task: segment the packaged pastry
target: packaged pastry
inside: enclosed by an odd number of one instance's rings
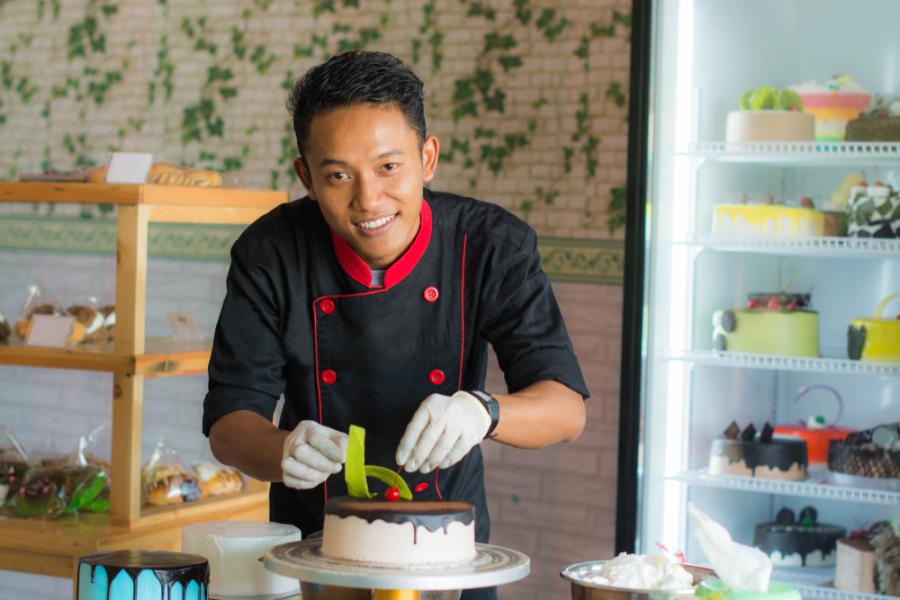
[[[231,468],[209,462],[203,462],[194,465],[194,471],[197,477],[201,493],[201,497],[217,496],[239,492],[243,489],[243,480],[240,474],[235,470]]]
[[[8,427],[4,426],[0,432],[0,508],[4,507],[14,496],[22,485],[29,470],[33,467],[20,443]]]
[[[113,305],[100,306],[95,297],[91,297],[81,303],[73,304],[67,308],[67,313],[74,317],[85,329],[84,343],[93,343],[109,341],[112,337],[112,331],[113,327],[108,324],[110,320],[114,326],[115,320],[115,314]]]
[[[103,497],[104,490],[108,490],[108,475],[104,469],[92,465],[86,466],[69,465],[60,467],[42,467],[29,471],[24,481],[10,503],[16,516],[26,517],[54,518],[64,515],[73,514],[83,510],[96,511],[108,510],[108,496],[104,502]]]
[[[4,342],[9,338],[11,331],[9,324],[2,313],[0,313],[0,342]]]
[[[53,294],[40,284],[32,284],[28,289],[28,295],[15,324],[16,335],[22,340],[26,340],[31,329],[32,317],[36,315],[69,316],[67,312],[63,309]],[[85,339],[85,327],[77,318],[72,324],[67,340],[68,345],[78,344]]]
[[[201,494],[199,483],[196,476],[182,466],[174,449],[165,442],[161,440],[157,445],[150,460],[142,469],[141,479],[144,499],[147,504],[158,506],[177,504],[197,500]]]

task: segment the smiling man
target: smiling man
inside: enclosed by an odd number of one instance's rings
[[[225,299],[215,335],[202,425],[216,457],[256,478],[271,481],[270,514],[272,521],[297,524],[306,535],[321,529],[326,497],[347,494],[342,474],[349,425],[366,427],[366,463],[402,469],[411,488],[426,487],[417,497],[466,500],[476,506],[476,541],[489,542],[489,526],[480,443],[486,438],[517,447],[536,448],[577,438],[584,426],[587,391],[551,286],[540,266],[535,233],[528,225],[496,205],[424,188],[434,176],[439,156],[439,140],[426,132],[422,81],[398,59],[380,52],[344,53],[310,70],[295,83],[289,100],[299,152],[294,166],[309,196],[278,208],[251,225],[233,246]],[[496,351],[508,391],[484,390],[488,345]],[[494,589],[465,591],[463,599],[494,598]],[[271,422],[280,395],[286,400],[278,427]]]

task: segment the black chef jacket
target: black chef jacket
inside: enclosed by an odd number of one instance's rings
[[[542,380],[556,380],[587,397],[588,393],[548,278],[540,267],[535,232],[525,223],[500,207],[468,198],[424,190],[419,231],[408,250],[386,270],[382,287],[371,287],[371,270],[344,240],[329,230],[317,203],[306,198],[279,206],[247,228],[232,247],[226,295],[216,330],[209,369],[209,391],[204,402],[203,429],[206,436],[216,419],[235,410],[251,410],[271,420],[279,396],[284,393],[285,403],[279,427],[288,431],[308,418],[345,433],[352,423],[366,428],[366,463],[396,468],[394,457],[400,438],[417,407],[431,392],[449,395],[458,390],[484,389],[488,342],[496,352],[510,393]],[[463,460],[448,469],[426,475],[402,473],[411,488],[423,482],[430,484],[416,499],[443,498],[469,501],[476,507],[476,540],[487,543],[490,525],[484,492],[482,454],[477,445]],[[270,519],[299,526],[304,535],[321,529],[326,497],[347,494],[342,472],[315,489],[299,491],[274,482],[270,492]],[[378,482],[369,482],[375,491],[383,491]]]

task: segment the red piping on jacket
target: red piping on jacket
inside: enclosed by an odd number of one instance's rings
[[[461,263],[462,263],[460,277],[460,305],[461,339],[459,371],[457,390],[460,390],[462,386],[463,366],[465,341],[465,319],[464,315],[465,311],[465,267],[467,243],[468,236],[464,234]]]
[[[370,290],[363,292],[339,295],[326,295],[315,298],[312,303],[314,327],[314,357],[318,418],[319,424],[323,424],[323,414],[318,349],[318,341],[317,304],[323,300],[365,296],[383,293],[400,282],[411,273],[428,248],[432,232],[432,213],[429,205],[423,197],[420,212],[420,227],[410,247],[386,270],[383,287],[373,289],[371,285],[371,269],[355,252],[350,245],[332,230],[332,241],[339,264],[349,276]],[[328,502],[327,481],[323,485],[324,501]]]

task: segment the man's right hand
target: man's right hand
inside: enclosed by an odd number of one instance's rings
[[[310,420],[305,420],[300,422],[284,441],[281,465],[283,483],[288,487],[298,489],[311,489],[324,482],[329,476],[340,472],[346,459],[348,435]]]

